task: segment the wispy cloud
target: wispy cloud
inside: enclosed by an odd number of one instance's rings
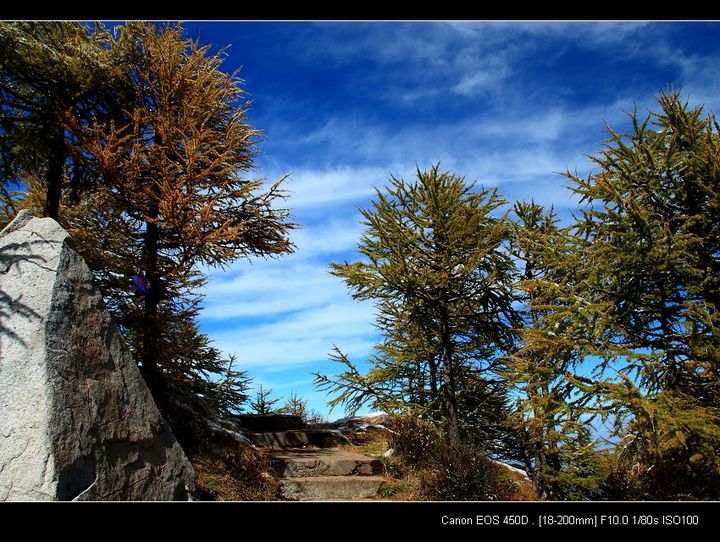
[[[298,249],[296,253],[283,259],[254,262],[237,261],[226,271],[211,271],[209,284],[205,288],[204,308],[201,318],[204,328],[209,329],[216,345],[228,354],[237,355],[237,367],[277,371],[285,367],[303,365],[319,367],[327,364],[328,353],[335,343],[359,360],[367,357],[377,339],[372,304],[353,301],[341,279],[330,275],[327,263],[353,257],[353,250],[362,231],[357,214],[353,213],[348,216],[309,224],[292,234]]]
[[[370,352],[373,342],[369,337],[373,336],[374,330],[371,324],[374,316],[372,304],[355,304],[349,301],[301,310],[270,323],[213,333],[216,344],[226,352],[236,354],[238,358],[238,365],[243,368],[257,366],[281,368],[286,365],[305,364],[324,360],[334,344],[338,344],[352,356],[363,357]]]
[[[258,100],[252,115],[267,136],[259,162],[264,176],[273,179],[290,172],[288,205],[304,228],[292,233],[298,252],[278,260],[234,263],[226,272],[211,271],[201,325],[225,352],[238,354],[238,363],[277,389],[293,390],[295,384],[321,408],[321,394],[312,394],[307,377],[309,370],[335,371],[326,356],[334,343],[358,360],[368,357],[377,338],[371,304],[353,302],[342,281],[328,274],[328,262],[356,259],[355,245],[362,231],[357,207],[367,207],[376,187],[382,187],[390,173],[411,180],[417,166],[424,169],[435,163],[483,184],[496,186],[507,199],[531,199],[564,211],[576,205],[560,172],[570,169],[584,176],[592,167],[586,156],[601,150],[605,122],[622,130],[628,126],[624,111],[656,109],[652,95],[674,83],[694,100],[716,110],[720,105],[720,52],[713,27],[641,23],[462,23],[346,23],[282,26],[282,41],[272,39],[257,29],[267,47],[245,49],[249,57],[258,49],[257,62],[245,58]],[[691,45],[695,30],[709,32],[707,43]]]
[[[381,167],[357,167],[342,166],[322,169],[297,168],[286,185],[290,195],[288,203],[295,210],[310,207],[331,207],[359,200],[364,200],[371,196],[374,192],[373,186],[378,180],[386,177],[388,172]]]

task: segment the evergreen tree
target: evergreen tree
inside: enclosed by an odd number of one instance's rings
[[[259,133],[245,122],[247,105],[239,78],[221,71],[222,54],[210,56],[207,48],[185,39],[181,26],[134,25],[127,32],[134,39],[140,61],[127,65],[134,85],[134,100],[126,107],[126,123],[112,121],[68,127],[82,144],[75,159],[89,164],[106,183],[106,207],[88,215],[78,216],[73,228],[98,232],[97,228],[122,222],[115,235],[117,244],[101,233],[118,268],[105,267],[110,283],[143,270],[147,286],[143,295],[119,295],[122,318],[144,373],[157,393],[169,379],[188,374],[186,348],[179,348],[183,332],[192,340],[198,340],[190,322],[196,316],[199,300],[195,292],[205,281],[196,270],[197,265],[223,266],[240,257],[256,255],[271,256],[292,251],[286,233],[291,227],[286,210],[273,207],[283,196],[279,181],[264,191],[262,181],[243,178],[253,166],[254,143]]]
[[[230,355],[227,361],[227,365],[224,372],[216,371],[212,371],[216,374],[221,374],[222,378],[213,386],[213,390],[208,395],[215,398],[219,412],[225,415],[234,415],[242,413],[244,403],[246,403],[249,397],[247,393],[252,379],[245,371],[238,371],[233,368],[236,361],[236,356]],[[205,381],[210,381],[212,375],[207,373]]]
[[[265,389],[261,384],[256,391],[254,400],[250,400],[250,406],[254,414],[262,415],[274,413],[276,409],[274,407],[279,401],[279,399],[271,399],[270,397],[273,392],[273,389]]]
[[[198,265],[223,266],[240,257],[278,255],[293,249],[285,233],[292,227],[286,210],[275,207],[284,196],[278,183],[264,189],[262,181],[244,178],[253,167],[254,145],[260,134],[246,123],[247,102],[238,77],[221,71],[222,53],[210,56],[207,49],[184,38],[182,27],[129,24],[109,32],[97,28],[106,72],[89,62],[110,99],[96,100],[102,107],[86,108],[92,113],[60,115],[56,120],[65,136],[63,184],[72,189],[61,192],[59,221],[71,233],[94,274],[164,414],[175,427],[189,423],[194,412],[237,412],[242,408],[248,377],[228,367],[228,362],[196,325],[204,279]],[[3,171],[3,212],[9,220],[20,206],[41,213],[47,201],[46,161],[18,161],[16,154],[33,156],[33,145],[43,145],[41,137],[20,141],[15,128],[4,133]],[[145,293],[135,288],[130,278],[142,270],[148,282]],[[86,26],[79,25],[78,35],[95,36]],[[33,70],[39,80],[52,74]],[[24,187],[23,195],[13,198],[11,192]],[[112,67],[112,78],[105,73]]]
[[[462,178],[439,170],[438,164],[429,170],[417,172],[417,182],[410,184],[393,176],[386,191],[378,191],[372,209],[362,211],[366,230],[359,243],[359,252],[368,260],[332,265],[332,273],[344,279],[356,299],[377,301],[378,316],[377,325],[386,338],[371,361],[373,369],[363,376],[338,349],[336,358],[347,366],[348,371],[334,378],[316,374],[316,385],[337,395],[331,403],[356,406],[369,401],[388,410],[419,409],[431,418],[443,418],[450,443],[459,444],[464,427],[478,426],[478,420],[461,421],[470,413],[459,410],[467,406],[467,396],[480,385],[487,392],[484,404],[473,407],[474,415],[492,407],[505,409],[504,394],[497,375],[502,352],[512,348],[515,314],[511,289],[513,263],[505,247],[510,232],[506,218],[492,216],[504,202],[493,189],[479,189]]]
[[[576,289],[578,313],[593,324],[588,335],[605,350],[599,368],[607,375],[616,370],[621,377],[605,385],[604,396],[613,402],[619,435],[624,435],[618,455],[627,472],[632,471],[643,498],[671,498],[686,494],[717,499],[720,495],[720,348],[720,171],[720,131],[714,115],[704,115],[701,107],[689,107],[675,91],[659,96],[661,111],[640,118],[636,111],[629,115],[633,130],[625,134],[610,129],[607,147],[592,159],[599,169],[585,179],[567,173],[584,206],[575,228],[578,237],[583,240],[582,264],[576,268],[584,274]]]
[[[589,349],[582,339],[585,330],[582,319],[575,311],[575,304],[566,293],[576,286],[578,266],[582,266],[582,252],[578,250],[577,241],[568,228],[560,229],[553,209],[547,210],[535,203],[520,202],[514,205],[515,227],[512,253],[518,263],[518,289],[522,306],[519,348],[508,356],[505,376],[515,389],[516,411],[510,421],[521,441],[520,446],[526,469],[545,496],[551,499],[586,497],[599,489],[606,473],[604,457],[592,442],[593,430],[591,423],[599,412],[594,383],[578,373]]]
[[[310,414],[307,406],[307,402],[294,391],[287,399],[282,407],[278,409],[278,413],[300,417],[303,421],[307,421]]]

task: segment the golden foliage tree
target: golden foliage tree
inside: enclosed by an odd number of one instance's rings
[[[155,387],[163,386],[171,375],[186,374],[180,367],[187,348],[181,349],[178,337],[196,337],[197,331],[187,327],[197,312],[196,290],[205,280],[197,271],[197,265],[223,266],[240,257],[277,255],[293,250],[286,234],[291,227],[288,211],[274,206],[283,196],[280,180],[265,190],[262,180],[249,180],[244,176],[252,169],[255,143],[260,133],[246,122],[247,101],[238,76],[221,71],[222,53],[210,55],[208,49],[184,38],[181,26],[157,27],[146,24],[129,26],[125,39],[133,40],[139,62],[128,64],[128,77],[133,83],[133,100],[124,107],[121,123],[114,119],[80,125],[68,117],[68,128],[80,142],[72,158],[91,167],[104,182],[104,190],[86,200],[95,211],[76,216],[72,228],[99,234],[100,259],[107,258],[119,267],[103,266],[125,280],[135,272],[144,271],[147,287],[143,295],[125,296],[123,322],[132,340],[144,374]]]
[[[222,71],[223,53],[211,54],[208,48],[186,39],[180,25],[127,24],[109,31],[76,24],[71,29],[50,25],[52,32],[69,32],[84,45],[69,74],[72,87],[105,89],[79,115],[77,107],[53,106],[48,130],[64,134],[61,186],[72,188],[59,193],[57,219],[70,231],[95,274],[109,304],[162,408],[169,409],[180,397],[211,397],[220,411],[233,412],[246,397],[247,376],[232,370],[195,323],[201,297],[197,291],[206,282],[199,266],[225,266],[240,257],[279,255],[293,250],[286,233],[293,227],[287,210],[277,204],[284,198],[280,180],[267,187],[262,180],[247,178],[254,166],[255,146],[261,134],[246,122],[249,103],[239,77]],[[48,204],[47,160],[26,160],[44,140],[10,121],[3,125],[2,165],[12,165],[4,170],[1,212],[9,219],[18,208],[32,208],[40,215]],[[2,37],[40,34],[46,30],[29,24],[20,28],[4,25]],[[133,286],[131,276],[144,272],[147,288],[142,293]],[[50,68],[32,72],[42,84],[53,77]],[[84,56],[92,60],[85,67],[96,75],[81,74]],[[35,117],[26,111],[29,126],[35,126]],[[16,69],[22,76],[29,66]],[[22,194],[10,194],[17,187]]]
[[[136,90],[135,101],[127,111],[127,122],[119,126],[113,122],[77,128],[83,152],[90,157],[115,196],[117,204],[134,224],[141,251],[137,268],[145,272],[148,285],[143,304],[141,361],[146,373],[157,372],[159,361],[157,339],[162,327],[159,303],[173,285],[187,277],[190,270],[197,264],[224,265],[240,256],[278,254],[289,251],[287,211],[273,208],[273,203],[283,195],[278,181],[266,191],[260,190],[263,182],[246,180],[243,176],[253,165],[254,140],[260,134],[245,122],[247,104],[238,78],[219,69],[223,57],[208,55],[208,47],[200,47],[184,38],[180,27],[168,27],[161,30],[145,24],[139,33],[138,45],[142,51],[142,62],[131,68]]]
[[[91,27],[75,22],[1,22],[0,27],[0,173],[1,221],[7,221],[16,210],[14,203],[20,195],[16,193],[29,175],[42,183],[42,215],[58,219],[62,192],[65,187],[76,188],[85,182],[84,173],[70,157],[70,148],[77,143],[65,127],[65,119],[72,117],[79,123],[110,114],[123,95],[127,80],[123,68],[128,60],[124,54],[129,51],[102,25]]]

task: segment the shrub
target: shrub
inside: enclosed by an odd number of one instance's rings
[[[493,461],[481,450],[471,445],[452,446],[438,442],[430,455],[431,463],[422,477],[419,493],[420,498],[428,500],[455,500],[459,501],[474,500],[482,501],[489,500],[510,500],[516,492],[516,486],[504,468]]]
[[[251,501],[274,500],[278,498],[278,481],[273,473],[268,456],[261,451],[241,446],[230,439],[218,439],[213,444],[208,443],[189,452],[190,459],[196,473],[197,496],[202,500],[239,501]]]
[[[720,476],[717,472],[707,469],[687,457],[690,453],[655,457],[653,462],[620,463],[610,475],[608,481],[609,497],[614,500],[717,500],[720,495]]]
[[[435,427],[429,423],[416,417],[408,415],[391,416],[387,423],[388,428],[393,431],[388,438],[388,444],[394,451],[395,457],[406,466],[412,468],[421,468],[427,466],[434,449],[443,439]]]

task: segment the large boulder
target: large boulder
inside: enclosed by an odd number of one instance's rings
[[[188,460],[159,411],[93,281],[90,269],[74,248],[71,237],[55,220],[34,218],[25,211],[0,233],[0,501],[13,500],[187,500],[194,489],[194,472]]]

